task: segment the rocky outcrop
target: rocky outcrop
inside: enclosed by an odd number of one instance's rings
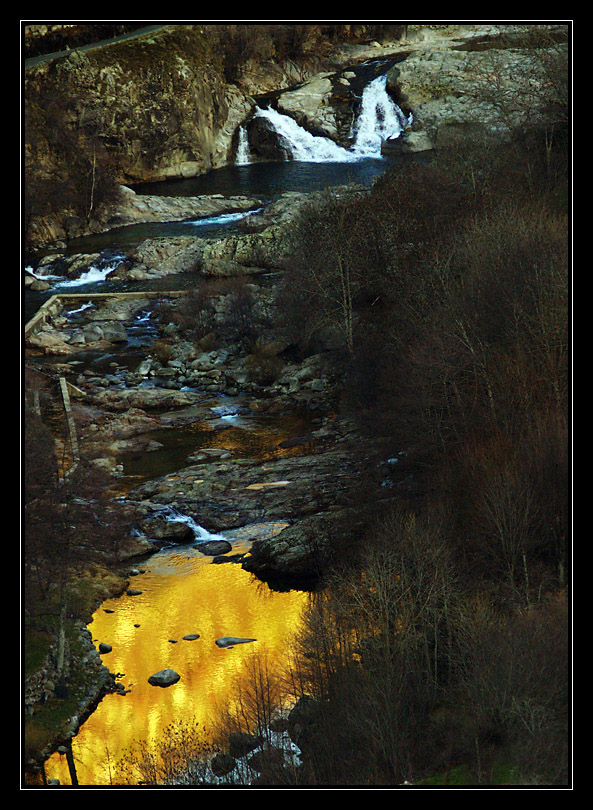
[[[246,213],[262,206],[261,200],[242,195],[234,196],[226,196],[219,194],[190,197],[178,197],[138,194],[129,187],[121,186],[119,199],[107,221],[107,229],[138,223],[179,221],[198,219],[233,213]]]
[[[293,90],[285,92],[279,96],[277,106],[280,111],[294,118],[300,125],[304,125],[315,134],[320,134],[337,140],[339,130],[336,110],[331,104],[333,85],[331,79],[326,76],[320,76],[308,82]]]
[[[161,31],[139,38],[84,52],[74,51],[58,61],[35,66],[26,72],[27,94],[31,97],[36,87],[50,81],[55,92],[63,94],[74,106],[73,114],[79,125],[88,126],[91,120],[111,153],[115,156],[122,177],[135,182],[196,175],[227,162],[235,128],[248,112],[250,104],[236,88],[225,81],[220,60],[207,37],[191,26],[169,26]]]
[[[556,79],[567,69],[567,26],[550,25],[537,26],[519,25],[478,26],[443,37],[441,32],[426,31],[415,42],[406,58],[389,70],[386,85],[404,112],[413,114],[413,125],[397,142],[385,145],[384,154],[424,151],[433,147],[446,149],[456,145],[471,142],[500,142],[508,139],[512,131],[527,123],[554,123],[559,104],[567,103],[556,95],[563,82]]]
[[[165,669],[151,675],[148,679],[148,683],[152,685],[164,688],[168,687],[178,682],[181,676],[177,672],[172,669]]]

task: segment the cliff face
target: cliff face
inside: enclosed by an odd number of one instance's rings
[[[197,27],[173,26],[154,34],[87,51],[72,51],[69,56],[31,68],[26,74],[25,90],[28,103],[34,104],[50,86],[68,107],[68,124],[72,129],[101,141],[123,183],[196,175],[227,162],[235,127],[248,111],[249,104],[240,92],[225,81],[220,56]]]

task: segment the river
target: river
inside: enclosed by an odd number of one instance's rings
[[[217,714],[237,696],[238,682],[254,655],[262,655],[273,665],[280,665],[288,658],[290,642],[310,595],[297,589],[278,593],[259,583],[236,563],[216,564],[193,548],[162,551],[152,556],[146,565],[147,571],[135,578],[132,584],[141,594],[110,599],[95,613],[90,629],[97,645],[103,641],[114,649],[102,657],[111,672],[122,673],[121,683],[129,693],[107,695],[73,739],[72,745],[79,785],[116,785],[126,778],[118,771],[118,761],[137,744],[146,742],[153,751],[167,727],[179,720],[194,722],[207,731],[216,722]],[[65,785],[71,784],[66,756],[56,752],[46,763],[46,775]],[[165,668],[171,668],[181,675],[179,682],[167,688],[149,685],[147,677]],[[225,636],[256,638],[254,642],[239,644],[231,649],[220,649],[214,641]],[[234,553],[248,550],[248,542],[234,542]],[[184,640],[183,635],[199,634],[199,639]]]
[[[217,564],[192,546],[161,551],[150,557],[131,587],[141,590],[141,594],[110,599],[97,610],[89,627],[96,645],[103,641],[113,648],[103,659],[111,672],[118,673],[127,693],[106,695],[71,742],[80,785],[105,786],[120,783],[124,780],[117,763],[134,744],[156,745],[167,726],[177,720],[195,721],[206,729],[216,722],[217,712],[237,694],[237,680],[256,654],[263,654],[274,667],[285,667],[310,594],[301,590],[274,591],[232,562]],[[137,193],[183,196],[223,194],[258,196],[266,204],[285,191],[314,191],[351,182],[369,186],[391,162],[380,155],[380,141],[402,129],[401,114],[386,102],[384,84],[373,84],[374,96],[361,111],[359,131],[353,148],[336,153],[323,142],[312,143],[304,130],[289,135],[294,139],[293,160],[277,163],[248,163],[219,169],[201,177],[146,185],[136,188]],[[148,237],[193,233],[215,237],[236,226],[236,221],[222,218],[200,223],[164,223],[133,226],[70,242],[65,253],[105,252],[117,267],[118,255]],[[44,293],[25,292],[26,319],[51,295],[60,291],[88,292],[105,291],[107,273],[77,281],[75,290],[65,279],[54,279],[52,289]],[[158,469],[149,469],[140,458],[130,459],[127,474],[138,477],[156,475],[178,462],[165,452]],[[46,776],[68,786],[70,778],[65,756],[56,752],[46,763]],[[179,682],[167,688],[154,687],[147,682],[152,673],[171,667],[181,675]],[[215,641],[222,636],[244,637],[256,640],[221,650]],[[168,276],[151,288],[178,289],[190,277]],[[250,544],[249,533],[232,535],[233,553],[247,551]],[[145,283],[107,283],[109,291],[146,289]],[[280,531],[282,523],[265,526],[265,531]],[[266,425],[251,425],[252,430],[266,431]],[[198,634],[197,640],[183,640],[187,634]],[[316,153],[317,144],[325,151]]]

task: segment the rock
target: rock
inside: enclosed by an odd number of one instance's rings
[[[143,594],[141,590],[133,589],[129,589],[126,591],[126,595],[131,596],[139,595]]]
[[[152,195],[144,195],[138,194],[128,187],[121,186],[121,198],[116,215],[118,226],[135,223],[148,222],[159,222],[178,221],[216,216],[225,214],[247,212],[262,205],[260,200],[243,196],[225,197],[217,195],[209,195],[189,197],[171,197]]]
[[[27,336],[27,342],[29,345],[43,349],[45,354],[62,355],[71,354],[73,350],[64,339],[64,335],[56,330],[48,329],[44,329]]]
[[[414,132],[404,133],[401,137],[393,139],[388,139],[382,143],[381,152],[384,155],[391,155],[408,154],[433,150],[435,146],[433,141],[426,131],[412,131]]]
[[[200,634],[188,634],[184,636],[183,635],[183,640],[187,640],[189,641],[196,640],[200,638]]]
[[[136,370],[136,373],[142,376],[147,376],[151,370],[153,364],[153,360],[150,356],[141,362]]]
[[[332,81],[326,77],[318,77],[296,89],[284,92],[278,97],[278,109],[294,118],[301,126],[305,126],[316,133],[334,139],[338,137],[338,126],[336,118],[336,112],[330,104],[332,89]]]
[[[148,678],[148,682],[152,685],[165,688],[176,683],[180,680],[180,675],[172,669],[164,669],[152,675]]]
[[[38,279],[36,279],[28,284],[30,290],[37,292],[38,291],[45,291],[51,288],[48,282]]]
[[[221,637],[215,642],[218,647],[223,648],[231,648],[236,645],[245,643],[254,642],[258,639],[250,638],[228,637]]]
[[[231,772],[236,767],[236,760],[229,754],[219,753],[214,756],[210,762],[210,766],[215,776],[221,777]]]
[[[143,533],[150,537],[156,545],[177,544],[181,545],[188,544],[194,541],[195,537],[193,530],[185,523],[177,521],[169,521],[158,519],[149,519],[141,523],[140,527]]]
[[[406,137],[400,146],[409,152],[425,151],[432,142],[440,149],[449,149],[465,143],[479,142],[506,142],[511,130],[526,123],[549,120],[550,104],[541,88],[546,86],[546,66],[568,46],[560,42],[551,49],[530,48],[522,26],[496,26],[500,30],[491,36],[487,47],[473,47],[469,38],[462,47],[443,46],[434,48],[434,41],[419,47],[387,72],[387,86],[404,112],[413,111],[413,126],[419,137]],[[509,38],[516,38],[515,47],[508,47]]]
[[[101,654],[105,654],[111,652],[112,650],[112,646],[106,643],[100,643],[99,646],[99,651]]]
[[[234,555],[222,556],[215,556],[212,560],[212,564],[234,563],[238,563],[242,561],[246,553],[239,553]]]
[[[200,543],[195,546],[202,554],[213,556],[224,554],[232,550],[232,544],[225,540],[218,541],[214,540]]]
[[[229,754],[235,758],[241,758],[249,753],[259,746],[262,742],[262,738],[258,736],[242,732],[235,732],[230,734],[229,739]]]
[[[114,343],[127,342],[128,338],[127,331],[124,325],[119,322],[107,322],[102,324],[103,338]]]

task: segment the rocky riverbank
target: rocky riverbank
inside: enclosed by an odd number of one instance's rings
[[[176,317],[187,298],[174,298],[165,311],[153,310],[153,342],[133,364],[125,364],[127,331],[138,312],[145,312],[150,302],[142,297],[102,299],[71,320],[63,311],[56,312],[29,341],[31,346],[62,359],[52,369],[69,380],[72,408],[82,453],[128,488],[126,499],[138,523],[171,506],[211,532],[219,532],[268,521],[285,521],[287,527],[281,536],[257,544],[244,566],[261,575],[314,576],[330,553],[326,516],[335,524],[341,512],[345,517],[358,486],[357,465],[375,450],[363,446],[350,423],[338,414],[336,378],[330,351],[293,359],[279,329],[268,324],[251,345],[226,340],[213,347],[228,323],[228,310],[234,291],[214,296],[212,331],[194,342]],[[187,452],[177,469],[131,488],[123,473],[129,455],[158,453],[168,436],[199,427],[204,433],[203,445]],[[250,285],[253,322],[262,323],[257,315],[271,306],[269,289]],[[130,533],[126,554],[142,554],[153,548],[150,533],[144,535]],[[107,351],[112,359],[109,375],[93,370],[92,359]]]

